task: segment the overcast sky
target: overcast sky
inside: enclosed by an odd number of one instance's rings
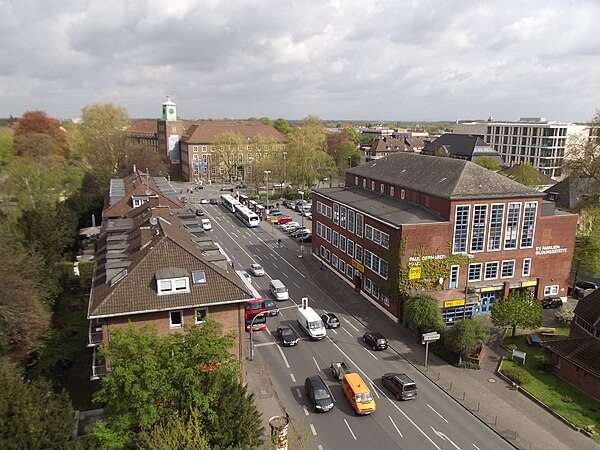
[[[503,119],[512,120],[527,116],[540,116],[559,121],[588,121],[600,106],[600,1],[534,0],[467,1],[459,0],[229,0],[0,0],[0,118],[38,109],[58,118],[79,117],[83,105],[110,102],[124,107],[131,117],[159,118],[167,93],[172,97],[182,118],[235,118],[260,117],[300,119],[310,114],[326,119],[407,120]]]

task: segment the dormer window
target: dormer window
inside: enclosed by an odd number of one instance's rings
[[[164,295],[176,293],[190,292],[190,286],[188,273],[185,269],[169,267],[158,271],[155,274],[157,282],[157,291],[158,295]]]

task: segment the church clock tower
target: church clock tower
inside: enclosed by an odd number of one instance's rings
[[[162,105],[162,120],[169,121],[176,121],[177,119],[176,105],[175,103],[171,101],[170,96],[167,96],[167,100]]]

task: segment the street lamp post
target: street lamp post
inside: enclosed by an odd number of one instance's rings
[[[269,213],[269,184],[268,182],[269,178],[269,174],[272,172],[269,170],[265,170],[264,172],[266,176],[266,194],[267,198],[266,211],[267,216]]]
[[[258,317],[266,314],[266,312],[261,312],[257,314],[256,314],[252,320],[251,322],[250,329],[250,355],[249,360],[253,362],[254,357],[254,353],[253,334],[253,328],[254,322]]]
[[[285,151],[281,154],[283,154],[284,164],[284,182],[287,186],[287,164],[286,160],[287,152]]]
[[[304,191],[298,191],[298,193],[302,195],[302,207],[300,212],[301,214],[301,228],[304,228],[303,222],[304,214],[303,216],[304,198]]]
[[[349,168],[352,168],[352,158],[353,157],[349,156]]]

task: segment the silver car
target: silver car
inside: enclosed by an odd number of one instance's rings
[[[265,272],[262,266],[258,264],[254,263],[255,264],[251,264],[249,270],[251,274],[258,277],[260,276],[264,276],[265,274]]]

